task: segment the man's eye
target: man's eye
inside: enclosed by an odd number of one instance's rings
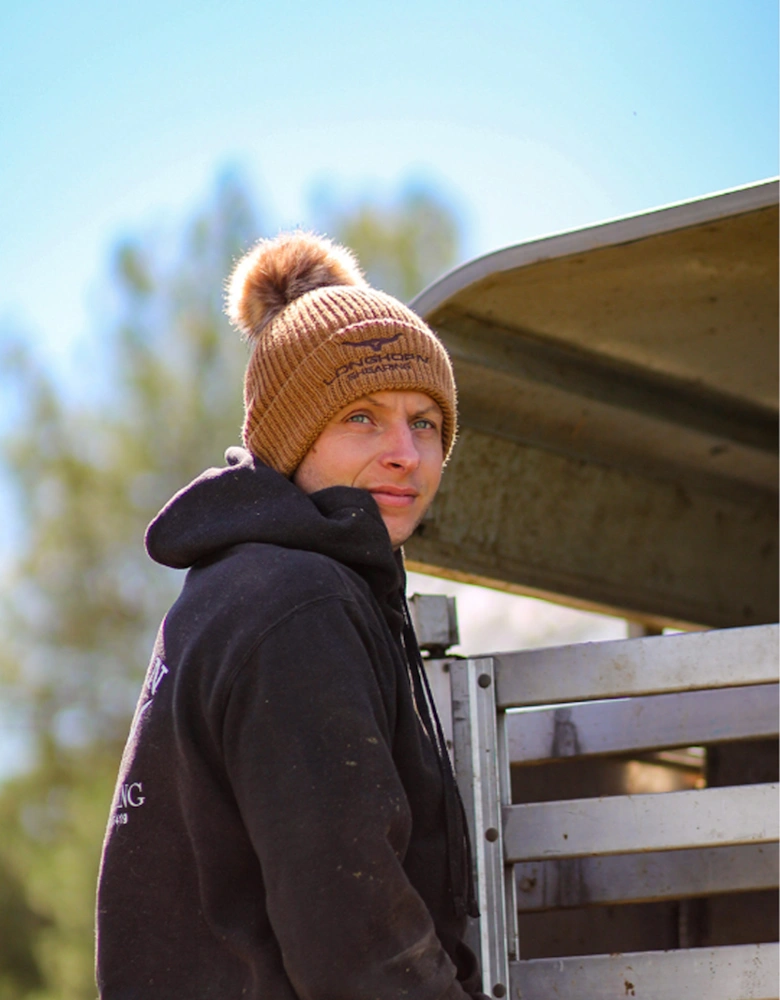
[[[347,422],[364,423],[369,423],[370,419],[367,414],[361,413],[356,414],[352,414],[347,418]]]
[[[430,420],[425,418],[419,418],[413,422],[411,426],[415,429],[436,429],[436,425]]]

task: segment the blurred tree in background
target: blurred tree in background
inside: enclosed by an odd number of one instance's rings
[[[451,267],[458,258],[461,240],[457,219],[427,188],[412,184],[403,189],[398,200],[387,203],[366,199],[345,207],[334,203],[326,195],[319,207],[323,229],[356,251],[371,283],[407,302],[428,284]]]
[[[26,722],[34,749],[34,764],[27,772],[0,785],[0,1000],[90,1000],[93,996],[93,907],[99,854],[121,750],[159,620],[180,587],[181,575],[150,563],[143,548],[143,529],[164,502],[205,467],[221,464],[225,447],[240,441],[241,389],[246,350],[223,316],[223,286],[234,261],[263,231],[243,183],[234,175],[224,175],[208,201],[173,240],[158,235],[123,240],[110,261],[109,321],[77,395],[57,382],[24,339],[0,339],[0,380],[15,409],[12,428],[0,440],[3,476],[14,488],[20,540],[0,601],[0,698]],[[315,227],[354,248],[374,284],[407,299],[457,259],[459,230],[451,211],[430,192],[410,187],[390,207],[364,202],[348,211],[329,205]]]

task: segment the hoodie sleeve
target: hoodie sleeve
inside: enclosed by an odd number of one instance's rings
[[[468,995],[456,979],[456,969],[437,938],[430,913],[409,880],[402,865],[411,830],[411,812],[392,755],[395,678],[378,675],[376,642],[349,599],[327,598],[298,609],[264,638],[234,680],[224,722],[223,737],[228,774],[246,827],[262,869],[268,913],[282,953],[286,973],[301,1000],[365,1000],[366,996],[415,1000],[464,1000]]]

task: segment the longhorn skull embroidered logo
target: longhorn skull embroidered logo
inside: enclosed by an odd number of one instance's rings
[[[402,331],[394,335],[386,337],[377,337],[356,342],[346,340],[340,342],[345,346],[362,347],[369,347],[375,351],[379,351],[382,346],[393,343],[402,336]]]

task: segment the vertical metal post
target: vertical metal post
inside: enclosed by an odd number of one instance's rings
[[[494,663],[492,657],[451,662],[453,737],[456,775],[466,811],[473,846],[477,880],[477,897],[481,916],[478,922],[478,950],[480,955],[485,993],[498,998],[507,997],[509,989],[508,951],[516,947],[514,941],[508,942],[507,931],[501,793],[507,789],[506,780],[501,780],[501,771],[507,769],[506,756],[499,749],[499,737],[496,717]]]
[[[520,960],[515,869],[514,865],[504,864],[504,890],[507,958],[509,962]],[[506,728],[506,711],[497,712],[496,723],[496,734],[498,751],[499,809],[512,804],[511,774],[511,765]],[[503,860],[503,826],[501,826],[501,855]],[[495,693],[495,684],[491,688]]]

